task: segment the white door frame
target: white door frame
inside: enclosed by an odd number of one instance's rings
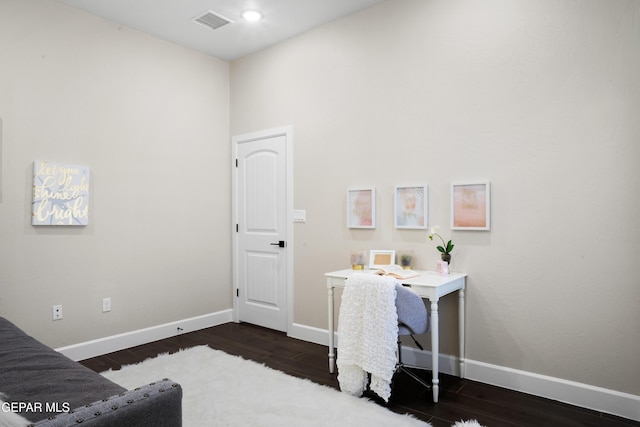
[[[287,321],[287,334],[292,330],[293,320],[293,300],[294,296],[293,287],[294,272],[293,261],[294,242],[293,231],[293,128],[290,124],[286,126],[253,132],[232,137],[232,231],[233,235],[232,242],[232,271],[233,287],[232,291],[233,307],[233,322],[239,322],[239,311],[237,293],[238,285],[238,262],[237,258],[238,236],[235,228],[238,223],[237,194],[237,172],[236,163],[239,144],[247,142],[279,136],[285,136],[286,144],[286,223],[287,242],[286,259],[287,266],[286,279],[287,307],[286,311]]]

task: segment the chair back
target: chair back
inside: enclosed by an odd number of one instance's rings
[[[422,298],[409,288],[397,282],[396,287],[396,308],[398,316],[399,330],[399,335],[421,334],[429,330],[429,323],[428,314]]]

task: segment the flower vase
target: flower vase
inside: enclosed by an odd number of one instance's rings
[[[444,261],[448,263],[449,269],[450,271],[451,259],[451,254],[447,253],[442,253],[441,256],[442,261]]]

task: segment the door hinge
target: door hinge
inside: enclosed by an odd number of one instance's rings
[[[239,226],[240,225],[236,224],[236,232],[239,232]]]
[[[239,288],[237,288],[236,291],[236,296],[239,297]]]
[[[238,168],[238,159],[235,159],[235,167]]]

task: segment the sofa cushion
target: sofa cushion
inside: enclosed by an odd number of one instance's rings
[[[28,335],[6,319],[0,317],[0,392],[5,395],[5,401],[24,404],[20,415],[34,422],[58,413],[125,392],[126,389],[46,346]]]

